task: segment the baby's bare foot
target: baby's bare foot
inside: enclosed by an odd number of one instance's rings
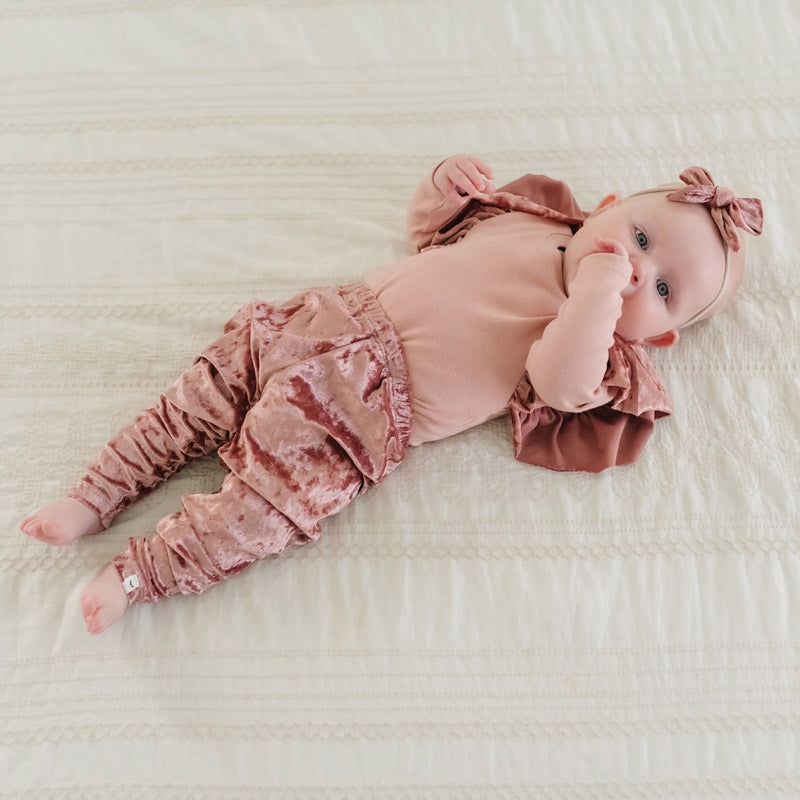
[[[92,634],[99,634],[106,630],[118,621],[124,614],[128,607],[128,598],[116,570],[112,564],[108,564],[84,589],[81,595],[81,607],[88,631]]]
[[[20,528],[25,534],[51,545],[60,546],[71,544],[82,536],[101,532],[103,527],[97,514],[74,498],[68,497],[56,501],[44,507],[20,524]]]

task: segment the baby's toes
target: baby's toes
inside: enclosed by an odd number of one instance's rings
[[[36,516],[30,516],[21,521],[19,526],[21,531],[27,535],[32,535],[33,526],[36,520]]]
[[[91,635],[98,635],[104,632],[109,627],[109,623],[104,614],[102,608],[100,608],[93,614],[85,618],[87,630]]]
[[[105,629],[104,609],[102,604],[92,591],[84,591],[81,596],[81,606],[82,612],[88,632],[96,635]]]
[[[36,515],[21,522],[20,527],[23,533],[44,543],[54,546],[62,546],[71,544],[79,537],[79,533],[74,532],[60,520],[44,518]]]
[[[21,523],[20,527],[23,533],[31,537],[41,541],[48,541],[48,535],[45,529],[46,524],[42,520],[35,516],[26,519]]]

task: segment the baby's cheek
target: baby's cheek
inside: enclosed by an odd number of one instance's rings
[[[634,294],[623,298],[621,315],[617,321],[616,328],[616,332],[625,338],[639,338],[638,330],[641,326],[641,318],[642,316],[640,306]]]

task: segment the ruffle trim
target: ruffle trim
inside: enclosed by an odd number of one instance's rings
[[[602,385],[615,390],[613,398],[603,406],[579,413],[559,411],[542,404],[526,375],[520,382],[509,404],[513,426],[515,458],[523,462],[560,471],[581,471],[599,472],[609,467],[632,463],[637,460],[652,432],[655,420],[673,413],[671,401],[648,356],[644,346],[629,342],[615,335],[615,341],[609,352],[609,361]]]

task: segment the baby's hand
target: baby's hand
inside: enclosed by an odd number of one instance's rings
[[[579,275],[583,274],[589,280],[594,268],[608,270],[610,266],[619,277],[621,293],[624,295],[633,273],[633,269],[628,252],[622,243],[615,239],[608,237],[595,237],[593,248],[582,258],[580,264]]]
[[[434,173],[433,178],[434,183],[444,196],[456,195],[460,197],[470,197],[480,194],[487,194],[496,191],[492,180],[494,176],[493,171],[486,163],[473,156],[463,154],[450,157],[440,164]]]

